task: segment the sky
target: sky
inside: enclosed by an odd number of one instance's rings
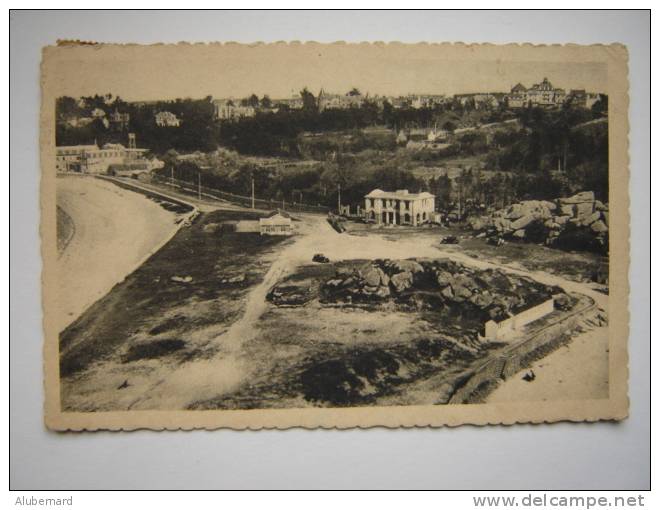
[[[345,93],[353,87],[371,95],[444,94],[479,92],[508,92],[518,81],[529,87],[546,77],[557,87],[568,89],[581,88],[594,92],[607,92],[607,66],[597,54],[549,51],[545,48],[517,47],[503,51],[502,47],[384,45],[308,44],[286,45],[186,45],[75,47],[54,49],[48,72],[52,72],[57,95],[77,96],[110,93],[131,101],[213,96],[219,98],[267,94],[272,98],[289,98],[306,86],[315,94],[322,88],[327,92]]]

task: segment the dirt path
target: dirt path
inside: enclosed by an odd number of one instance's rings
[[[57,180],[57,204],[71,220],[74,232],[58,260],[58,283],[59,287],[57,323],[60,331],[76,319],[87,307],[107,293],[116,283],[120,281],[155,247],[172,231],[176,216],[140,194],[122,189],[109,182],[89,177],[75,176],[60,176]]]

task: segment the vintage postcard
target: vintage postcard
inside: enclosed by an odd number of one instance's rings
[[[42,51],[41,180],[46,425],[54,430],[426,426],[620,420],[628,416],[628,116],[627,49],[621,45],[565,46],[363,43],[117,45],[65,43]]]

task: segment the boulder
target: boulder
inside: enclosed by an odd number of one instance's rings
[[[514,204],[509,207],[504,217],[505,219],[514,220],[515,220],[523,216],[522,208],[521,204],[517,203],[519,204]]]
[[[468,300],[481,309],[485,309],[492,304],[493,300],[492,296],[490,294],[474,293]]]
[[[587,202],[593,203],[595,199],[594,193],[591,191],[587,191],[585,192],[581,192],[567,198],[560,198],[559,201],[560,204],[577,204]]]
[[[609,213],[608,211],[604,211],[602,214],[603,220],[605,224],[609,226]]]
[[[245,281],[246,277],[244,273],[242,273],[226,279],[227,283],[241,283]]]
[[[532,216],[536,218],[543,219],[548,219],[551,215],[551,210],[547,204],[551,204],[555,209],[556,207],[555,205],[545,201],[529,200],[531,201],[525,201],[521,203],[521,207],[522,217],[527,216]]]
[[[595,200],[594,203],[594,209],[597,211],[608,211],[608,206],[600,201],[599,200]]]
[[[590,225],[595,222],[601,219],[601,214],[598,210],[590,215],[582,219],[582,224],[586,226]]]
[[[406,271],[395,274],[392,276],[390,281],[395,290],[400,293],[411,287],[413,282],[413,273]]]
[[[381,298],[386,298],[390,296],[390,291],[389,287],[385,286],[380,286],[375,293],[375,295]]]
[[[533,215],[528,215],[521,217],[511,223],[511,228],[514,230],[518,230],[523,229],[536,219]]]
[[[454,300],[458,301],[462,301],[468,299],[472,296],[472,291],[464,286],[458,285],[452,288],[454,295]]]
[[[474,289],[478,288],[478,286],[473,278],[467,275],[463,274],[456,275],[452,284],[453,287],[463,287],[467,289]],[[455,295],[457,290],[454,290]]]
[[[603,233],[608,231],[608,227],[607,226],[602,220],[598,220],[590,225],[591,230],[594,232],[599,233]]]
[[[389,274],[394,274],[404,272],[409,272],[413,274],[419,273],[424,271],[423,266],[417,262],[413,260],[397,260],[385,262],[385,268]]]
[[[593,202],[583,202],[575,204],[575,215],[579,218],[585,217],[591,215],[593,212]]]
[[[553,212],[557,210],[557,204],[553,202],[549,201],[541,201],[541,202],[545,208],[546,208],[550,211]]]
[[[517,231],[513,232],[513,237],[519,239],[524,239],[525,237],[525,230],[521,229],[519,230],[515,230]]]
[[[369,265],[359,271],[360,277],[365,281],[366,285],[375,287],[381,285],[387,286],[389,283],[389,277],[379,268],[373,265]]]
[[[572,216],[567,215],[564,215],[560,216],[554,216],[553,219],[554,222],[559,225],[563,225],[566,224],[571,217]]]
[[[468,218],[468,222],[472,230],[482,230],[490,226],[492,222],[491,218],[487,216],[476,216]]]
[[[493,226],[500,232],[507,232],[511,230],[511,222],[509,219],[503,218],[495,218],[493,222]]]
[[[569,217],[572,217],[574,214],[574,205],[572,204],[562,204],[561,203],[560,208],[561,215]]]
[[[453,275],[446,271],[440,270],[436,272],[436,281],[440,287],[446,287],[452,284],[454,279]]]
[[[441,294],[444,297],[448,299],[452,299],[454,298],[454,294],[451,286],[448,285],[442,289]]]

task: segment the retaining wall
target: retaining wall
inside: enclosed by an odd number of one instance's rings
[[[525,310],[499,323],[491,320],[487,321],[484,326],[485,338],[491,340],[500,340],[512,332],[523,327],[528,324],[554,311],[554,297],[540,304]]]
[[[467,374],[461,379],[447,403],[452,404],[458,404],[469,403],[471,397],[479,387],[488,383],[495,383],[514,375],[523,368],[525,357],[537,349],[550,343],[560,335],[576,326],[583,318],[583,314],[591,311],[596,308],[595,300],[587,296],[580,296],[581,302],[576,305],[576,309],[548,324],[540,330],[535,332],[523,340],[506,348],[502,353],[486,362]]]

